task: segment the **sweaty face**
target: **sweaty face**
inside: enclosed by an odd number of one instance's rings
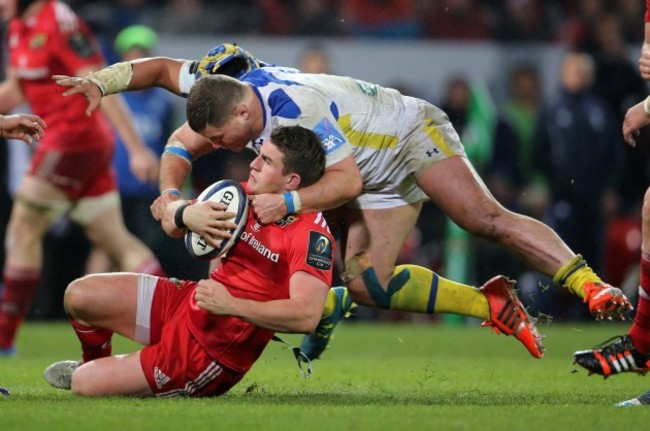
[[[251,171],[249,175],[248,184],[249,191],[253,194],[270,193],[281,193],[285,191],[285,186],[291,178],[291,174],[287,175],[283,175],[284,163],[284,156],[276,146],[270,140],[266,140],[260,149],[260,153],[250,164]]]
[[[217,149],[222,148],[229,149],[236,152],[242,151],[251,140],[255,137],[246,123],[235,117],[223,126],[219,127],[207,126],[200,134],[204,137],[209,140],[213,148]]]

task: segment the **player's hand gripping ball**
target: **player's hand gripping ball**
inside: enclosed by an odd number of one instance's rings
[[[229,238],[224,238],[220,243],[220,248],[216,248],[212,246],[200,235],[188,230],[184,238],[186,247],[191,256],[198,259],[207,260],[222,257],[232,248],[239,238],[243,229],[246,225],[249,209],[249,204],[245,190],[239,182],[232,180],[220,180],[207,187],[197,198],[197,203],[208,201],[218,202],[227,206],[226,212],[231,212],[237,215],[227,221],[235,223],[237,228],[231,231],[232,236]]]

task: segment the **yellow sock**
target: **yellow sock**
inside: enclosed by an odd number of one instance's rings
[[[477,288],[441,277],[429,269],[414,265],[401,265],[395,268],[394,275],[408,268],[411,276],[401,289],[393,294],[390,301],[390,309],[395,310],[425,313],[451,313],[489,320],[489,308],[486,297]]]
[[[330,316],[333,312],[335,308],[336,302],[336,295],[334,289],[331,288],[329,289],[324,309],[322,314],[322,318],[324,318]]]
[[[588,282],[595,282],[602,283],[602,281],[587,264],[586,262],[579,253],[560,268],[553,278],[555,283],[565,287],[578,296],[582,298],[585,298],[584,284]]]

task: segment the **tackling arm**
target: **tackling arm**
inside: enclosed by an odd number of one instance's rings
[[[174,132],[170,137],[163,153],[160,164],[159,187],[161,195],[155,200],[151,206],[151,210],[153,217],[157,220],[161,220],[165,211],[166,206],[171,202],[181,199],[181,190],[186,179],[191,172],[192,164],[192,160],[213,150],[210,142],[192,130],[186,122]]]
[[[52,78],[57,84],[68,88],[62,95],[67,96],[80,93],[85,96],[89,102],[87,113],[89,115],[100,106],[102,97],[121,92],[144,89],[158,86],[166,89],[174,94],[181,95],[179,74],[183,65],[189,60],[175,59],[164,57],[152,57],[135,60],[130,62],[120,62],[91,73],[85,78],[80,78],[87,75],[77,71],[77,78],[65,75],[54,75]]]
[[[313,185],[303,188],[298,191],[300,206],[294,212],[311,212],[322,211],[338,207],[355,198],[362,192],[362,179],[354,157],[350,155],[342,160],[326,168],[323,177]],[[288,207],[283,195],[271,194],[261,194],[254,197],[252,204],[257,218],[264,224],[272,223],[279,220],[287,215]],[[294,199],[294,206],[297,204]]]
[[[314,276],[304,271],[298,271],[291,276],[290,283],[290,298],[286,299],[263,302],[233,297],[223,285],[213,280],[203,280],[198,284],[195,294],[197,306],[215,315],[229,315],[238,317],[253,324],[275,332],[292,333],[310,333],[316,328],[323,311],[329,287],[326,283]]]

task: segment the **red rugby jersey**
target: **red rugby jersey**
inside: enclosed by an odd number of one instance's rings
[[[85,23],[64,3],[53,0],[48,0],[41,11],[24,21],[16,17],[10,22],[8,30],[9,66],[15,70],[32,112],[42,117],[48,123],[48,130],[40,145],[64,150],[74,148],[95,148],[113,143],[110,128],[98,110],[89,118],[85,113],[87,106],[86,99],[80,95],[65,97],[61,95],[65,89],[52,81],[51,75],[60,74],[75,76],[80,68],[104,64],[105,62],[96,41]]]
[[[221,265],[211,274],[212,278],[224,284],[233,296],[260,301],[266,301],[289,298],[289,282],[291,275],[298,271],[307,272],[331,285],[334,250],[333,238],[321,213],[308,213],[288,217],[279,223],[263,226],[256,222],[251,205],[246,227],[237,243],[222,260]],[[239,372],[246,372],[258,358],[272,337],[274,332],[259,327],[235,317],[211,315],[197,307],[194,295],[191,295],[189,311],[191,331],[203,348],[216,360],[225,366]]]

